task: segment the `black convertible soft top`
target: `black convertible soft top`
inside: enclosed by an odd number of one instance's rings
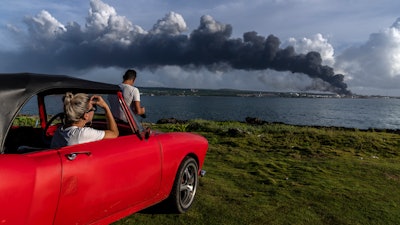
[[[32,97],[40,93],[43,94],[61,94],[68,91],[75,92],[81,92],[116,93],[119,89],[118,85],[104,83],[91,81],[68,76],[62,75],[33,74],[31,73],[19,73],[17,74],[0,74],[0,139],[1,143],[0,148],[0,153],[4,143],[6,134],[12,123],[13,119],[25,103]]]

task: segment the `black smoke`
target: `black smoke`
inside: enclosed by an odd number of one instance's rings
[[[172,12],[166,15],[164,19],[158,21],[150,31],[145,31],[141,28],[134,25],[124,17],[117,15],[114,9],[99,0],[91,0],[91,9],[86,21],[86,25],[83,29],[78,23],[74,22],[64,25],[59,22],[47,12],[43,11],[35,17],[24,19],[27,26],[27,33],[21,39],[21,52],[3,55],[2,68],[13,67],[29,71],[36,68],[41,70],[64,71],[88,70],[95,67],[148,68],[154,68],[162,66],[173,65],[190,68],[207,68],[211,70],[231,69],[242,70],[264,70],[268,69],[306,74],[312,79],[324,81],[324,85],[315,85],[313,89],[333,92],[345,95],[351,94],[346,85],[342,74],[335,74],[331,67],[323,65],[319,52],[310,52],[306,54],[297,54],[293,47],[280,48],[280,39],[272,35],[264,37],[253,31],[245,33],[242,38],[231,38],[232,32],[232,26],[228,24],[222,24],[216,21],[210,16],[202,16],[199,27],[188,34],[183,34],[187,26],[180,15]]]
[[[326,90],[340,94],[347,95],[351,94],[344,82],[344,75],[340,74],[335,74],[333,68],[322,64],[322,60],[321,55],[317,52],[312,51],[305,54],[297,54],[292,46],[280,49],[280,39],[272,35],[265,37],[259,35],[255,32],[248,32],[243,35],[243,39],[234,39],[230,38],[232,29],[229,25],[223,31],[212,32],[202,29],[202,23],[199,28],[193,31],[190,36],[182,35],[174,36],[152,35],[146,35],[140,40],[136,46],[130,49],[130,63],[137,67],[142,67],[170,65],[185,66],[193,65],[199,67],[208,67],[211,71],[218,65],[228,66],[234,69],[247,70],[261,70],[270,69],[278,71],[289,71],[293,73],[302,73],[307,75],[313,79],[320,79],[329,84]]]

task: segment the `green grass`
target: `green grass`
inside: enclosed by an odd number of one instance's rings
[[[39,124],[39,117],[37,116],[19,115],[14,119],[13,124],[15,126],[24,126],[37,127]]]
[[[183,215],[137,213],[119,221],[114,224],[193,224],[200,225],[225,224],[229,225],[258,224],[339,224],[400,224],[400,135],[386,132],[363,131],[334,128],[319,128],[274,124],[268,124],[255,126],[237,122],[219,122],[196,120],[181,124],[174,125],[168,124],[152,125],[152,129],[167,131],[185,131],[199,133],[206,137],[210,144],[204,167],[207,173],[201,180],[193,207]]]

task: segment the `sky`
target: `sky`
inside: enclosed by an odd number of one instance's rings
[[[305,92],[323,92],[345,94],[400,96],[400,11],[400,1],[394,0],[227,0],[89,0],[31,0],[27,1],[1,0],[0,7],[0,73],[16,73],[21,72],[62,74],[109,83],[119,83],[126,69],[133,68],[138,71],[137,86],[186,88],[233,89],[263,91]]]

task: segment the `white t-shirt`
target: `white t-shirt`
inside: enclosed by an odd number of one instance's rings
[[[125,101],[128,107],[134,110],[134,108],[132,104],[135,100],[140,102],[140,94],[139,89],[135,87],[128,84],[121,83],[119,86],[122,92]],[[116,100],[112,101],[110,101],[112,114],[117,118],[126,122],[127,122],[127,120],[124,113],[119,105],[114,103]]]
[[[58,129],[55,133],[52,139],[51,146],[51,148],[58,148],[70,145],[85,143],[99,140],[103,139],[105,135],[105,131],[103,130],[99,130],[88,127],[84,127],[82,128],[75,126],[71,126],[64,129],[63,127],[58,128]]]
[[[130,107],[133,101],[140,101],[140,94],[139,89],[135,87],[128,84],[120,83],[119,86],[121,88],[126,104],[127,102],[128,107]]]

